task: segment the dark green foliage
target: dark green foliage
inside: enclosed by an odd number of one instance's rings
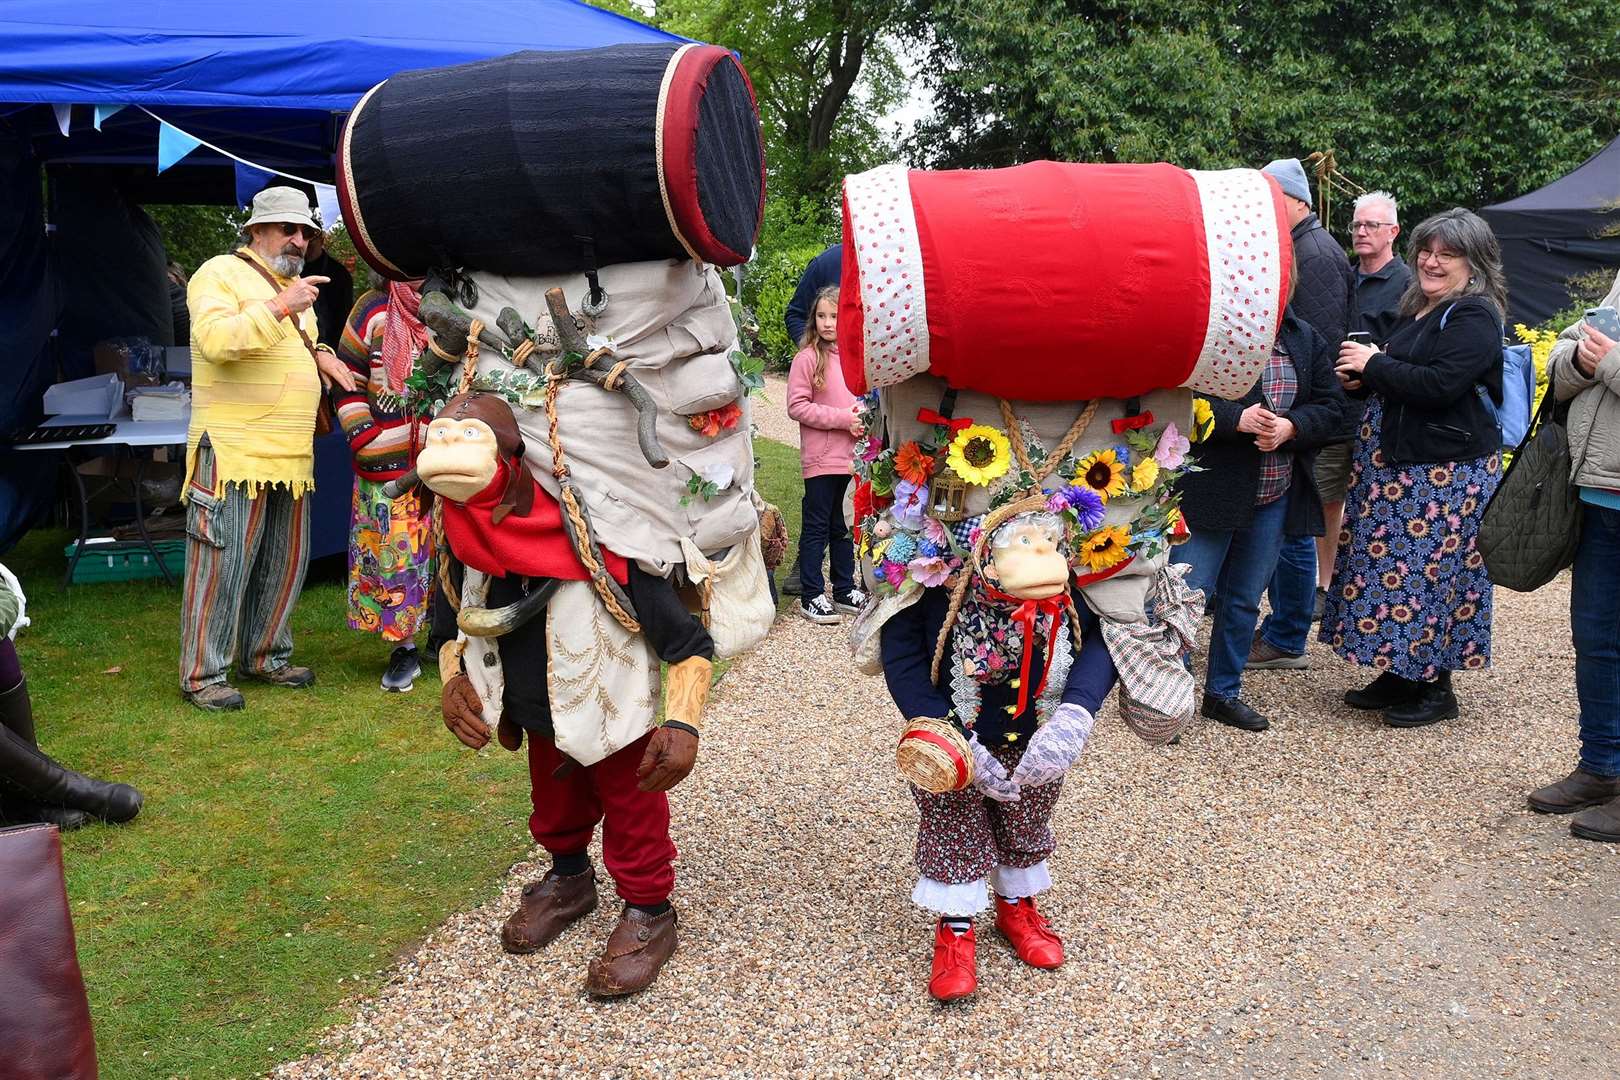
[[[928,43],[927,75],[936,93],[936,115],[919,127],[907,146],[916,162],[941,167],[1004,165],[1042,157],[1101,162],[1168,160],[1187,167],[1257,166],[1274,157],[1333,150],[1344,173],[1365,187],[1391,189],[1402,202],[1405,222],[1453,205],[1477,207],[1534,189],[1561,175],[1614,137],[1620,97],[1620,24],[1609,7],[1589,0],[1561,3],[1503,0],[1464,6],[1432,0],[1307,0],[1276,5],[1227,0],[1199,3],[1133,0],[918,0],[911,29]]]
[[[179,205],[149,205],[144,208],[159,226],[168,258],[179,264],[188,277],[208,258],[231,251],[239,242],[240,225],[247,219],[247,212],[218,206]]]

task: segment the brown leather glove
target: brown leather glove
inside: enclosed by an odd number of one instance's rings
[[[489,728],[482,718],[482,702],[465,674],[457,674],[444,684],[441,696],[441,709],[446,728],[465,745],[474,749],[480,749],[488,743],[491,733]]]
[[[509,751],[516,752],[521,748],[523,737],[523,729],[504,713],[504,712],[497,725],[497,739],[501,746]]]
[[[640,781],[638,788],[644,792],[661,792],[669,790],[683,780],[694,767],[698,749],[698,738],[689,732],[674,728],[659,727],[653,733],[636,773]]]

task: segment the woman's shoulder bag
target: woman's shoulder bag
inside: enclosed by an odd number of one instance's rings
[[[1581,507],[1578,490],[1572,480],[1572,460],[1565,418],[1554,416],[1555,395],[1550,383],[1525,438],[1520,442],[1503,479],[1484,512],[1476,540],[1492,584],[1527,593],[1541,587],[1573,562],[1579,536]]]

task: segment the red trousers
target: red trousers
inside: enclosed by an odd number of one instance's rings
[[[650,733],[593,766],[576,767],[560,780],[552,775],[563,759],[550,739],[528,736],[533,811],[529,824],[534,839],[552,855],[567,855],[586,851],[598,822],[603,825],[603,860],[620,896],[626,903],[656,905],[668,899],[673,887],[676,849],[669,833],[670,813],[666,794],[641,792],[635,773],[651,737]]]

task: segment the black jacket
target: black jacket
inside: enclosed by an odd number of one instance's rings
[[[1394,255],[1385,265],[1371,274],[1361,274],[1358,262],[1352,259],[1351,263],[1354,286],[1354,298],[1350,329],[1369,332],[1374,342],[1385,342],[1400,318],[1398,311],[1401,299],[1412,280],[1412,271],[1399,255]]]
[[[1297,287],[1291,304],[1299,317],[1310,324],[1324,339],[1335,345],[1345,338],[1351,316],[1355,277],[1343,249],[1320,223],[1314,214],[1309,214],[1291,230],[1294,252]]]
[[[1475,388],[1483,385],[1498,407],[1502,400],[1502,330],[1494,305],[1481,297],[1471,296],[1438,306],[1423,318],[1404,317],[1397,323],[1383,352],[1375,354],[1364,367],[1360,395],[1376,390],[1386,402],[1380,438],[1383,452],[1392,465],[1460,461],[1486,456],[1500,447],[1500,431]]]
[[[1334,349],[1309,325],[1297,317],[1290,305],[1279,335],[1295,366],[1299,388],[1293,405],[1283,414],[1296,426],[1296,438],[1283,446],[1294,451],[1285,522],[1287,535],[1323,535],[1325,528],[1322,503],[1314,478],[1314,465],[1319,447],[1344,440],[1353,430],[1355,407],[1343,392],[1333,371]],[[1208,439],[1194,448],[1195,463],[1203,470],[1186,474],[1178,481],[1182,510],[1190,528],[1230,530],[1247,527],[1253,519],[1262,456],[1253,434],[1236,429],[1245,408],[1263,402],[1259,382],[1240,400],[1209,399],[1216,423]]]

